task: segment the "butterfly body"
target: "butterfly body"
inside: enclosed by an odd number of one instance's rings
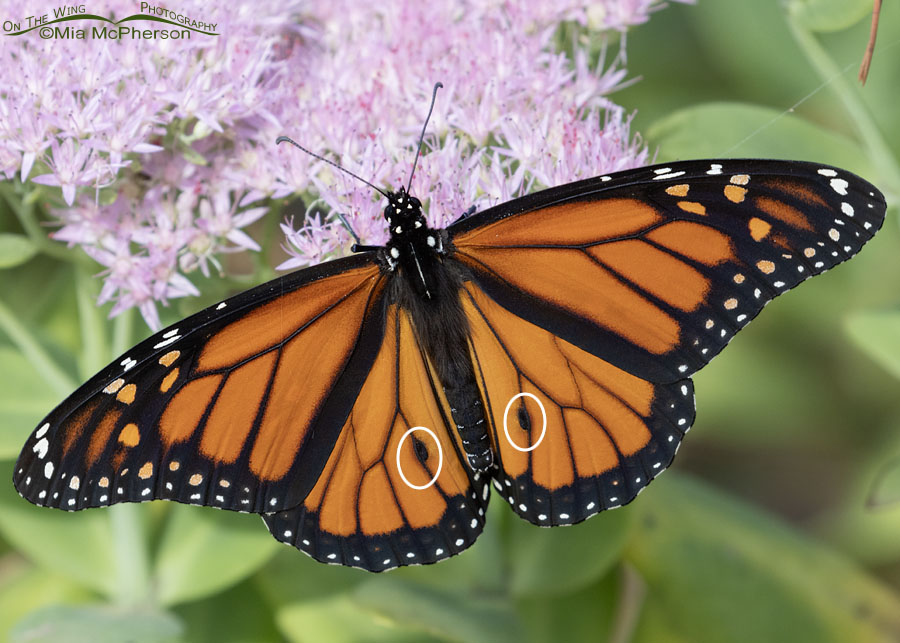
[[[100,371],[49,414],[25,442],[12,480],[21,495],[36,504],[71,510],[159,498],[260,514],[274,537],[324,562],[382,571],[402,565],[434,563],[469,548],[483,529],[491,488],[523,519],[540,526],[568,525],[629,502],[670,464],[695,415],[692,375],[722,350],[774,297],[854,256],[881,227],[887,204],[874,186],[845,170],[807,162],[746,159],[688,161],[634,169],[537,192],[464,218],[441,230],[428,228],[419,202],[402,190],[389,197],[385,213],[391,235],[387,245],[286,275],[206,309],[150,337]]]
[[[383,215],[389,226],[391,237],[385,248],[377,252],[390,280],[388,302],[395,302],[408,314],[415,333],[437,375],[438,382],[447,397],[452,418],[471,467],[476,471],[486,471],[493,461],[481,397],[477,386],[468,346],[469,330],[459,297],[463,282],[471,279],[463,265],[452,258],[452,246],[446,241],[447,231],[429,228],[422,212],[421,202],[401,189],[398,193],[388,193],[388,204]]]

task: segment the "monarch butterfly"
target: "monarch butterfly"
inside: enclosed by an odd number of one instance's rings
[[[567,525],[629,502],[669,464],[696,415],[691,375],[711,360],[773,297],[855,255],[882,225],[886,206],[879,190],[848,171],[816,164],[769,160],[697,160],[633,169],[544,190],[462,218],[443,230],[427,226],[420,201],[405,189],[384,193],[390,239],[384,247],[359,246],[359,253],[282,276],[197,313],[142,342],[92,378],[48,415],[28,439],[15,467],[14,485],[31,503],[70,510],[157,498],[260,514],[273,536],[320,561],[378,572],[403,565],[434,563],[469,548],[483,528],[491,483],[519,516],[540,526]]]

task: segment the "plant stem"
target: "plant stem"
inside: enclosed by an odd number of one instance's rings
[[[634,632],[638,622],[646,593],[646,586],[643,580],[636,570],[625,562],[622,566],[621,588],[619,600],[614,614],[609,639],[609,643],[627,643],[632,640]]]
[[[152,595],[150,584],[150,566],[145,532],[142,522],[141,508],[136,504],[124,503],[109,507],[110,524],[113,550],[117,579],[114,600],[121,604],[130,606],[139,605],[145,607]]]
[[[91,260],[87,257],[74,253],[61,244],[50,240],[36,218],[34,205],[39,195],[39,190],[34,190],[22,196],[16,191],[16,183],[5,181],[0,183],[0,192],[9,205],[30,241],[43,253],[54,258],[70,263],[85,263]]]
[[[788,17],[787,21],[794,37],[810,62],[815,67],[823,81],[827,82],[841,101],[851,121],[875,166],[881,172],[890,192],[895,196],[900,196],[900,165],[887,145],[856,89],[850,85],[845,74],[834,62],[815,37],[795,19]]]
[[[76,273],[76,296],[80,326],[82,344],[78,362],[81,375],[85,378],[89,377],[98,371],[108,362],[110,357],[107,343],[105,337],[105,325],[100,310],[95,304],[96,287],[92,277],[83,269],[78,269]]]
[[[53,391],[61,398],[71,393],[76,388],[76,383],[50,356],[44,348],[31,332],[9,309],[4,303],[0,300],[0,328],[17,347]]]
[[[113,321],[112,356],[122,355],[133,343],[132,336],[134,323],[134,308],[129,308],[116,317]]]

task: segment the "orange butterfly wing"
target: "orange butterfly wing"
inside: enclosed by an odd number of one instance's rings
[[[691,374],[707,363],[775,296],[851,257],[882,226],[885,206],[883,197],[871,184],[843,170],[800,162],[725,160],[718,162],[692,161],[667,167],[643,168],[615,177],[607,188],[605,176],[538,193],[461,221],[450,228],[456,258],[471,270],[479,286],[498,303],[525,319],[635,375],[654,382],[673,382]]]
[[[294,506],[306,497],[330,455],[340,426],[372,365],[383,331],[384,280],[380,270],[368,257],[352,257],[280,278],[208,309],[143,342],[93,378],[52,412],[28,440],[17,463],[14,482],[20,494],[33,503],[71,510],[159,498],[242,511],[272,511]]]
[[[689,376],[708,362],[775,296],[851,257],[882,226],[885,207],[883,196],[867,182],[843,170],[799,162],[725,160],[717,162],[695,161],[601,177],[531,195],[465,219],[449,228],[455,257],[471,271],[462,296],[471,331],[471,350],[491,426],[491,436],[499,468],[495,485],[519,515],[539,525],[567,524],[630,501],[652,478],[665,469],[694,417],[693,390]],[[543,417],[537,402],[516,395],[527,392],[539,398],[546,412],[546,434],[534,450],[524,451],[541,439]]]
[[[377,357],[317,483],[303,503],[294,508],[263,516],[274,538],[293,545],[321,562],[354,566],[380,572],[401,565],[433,563],[464,550],[473,543],[483,528],[488,499],[487,478],[473,473],[467,466],[443,394],[417,341],[408,314],[392,304],[387,313],[387,329]]]
[[[520,516],[541,527],[577,523],[600,511],[625,504],[670,464],[682,438],[694,420],[693,386],[689,378],[667,384],[654,384],[620,369],[504,309],[471,282],[464,287],[463,304],[471,330],[471,348],[479,387],[484,397],[498,471],[494,475],[496,488]]]

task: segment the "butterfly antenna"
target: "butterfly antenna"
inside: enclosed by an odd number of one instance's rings
[[[420,155],[423,141],[428,122],[432,113],[435,102],[438,89],[443,87],[442,82],[438,82],[434,85],[430,108],[425,120],[417,147],[417,151],[408,183],[406,191],[409,192],[411,186],[411,182],[415,171],[418,159]]]
[[[342,213],[337,212],[336,215],[341,223],[349,232],[355,241],[355,245],[361,245],[361,240]]]
[[[317,159],[325,162],[362,182],[376,191],[386,198],[389,196],[384,191],[363,178],[332,161],[316,153],[315,153],[300,145],[287,136],[279,136],[276,140],[276,145],[286,141],[291,144]]]

